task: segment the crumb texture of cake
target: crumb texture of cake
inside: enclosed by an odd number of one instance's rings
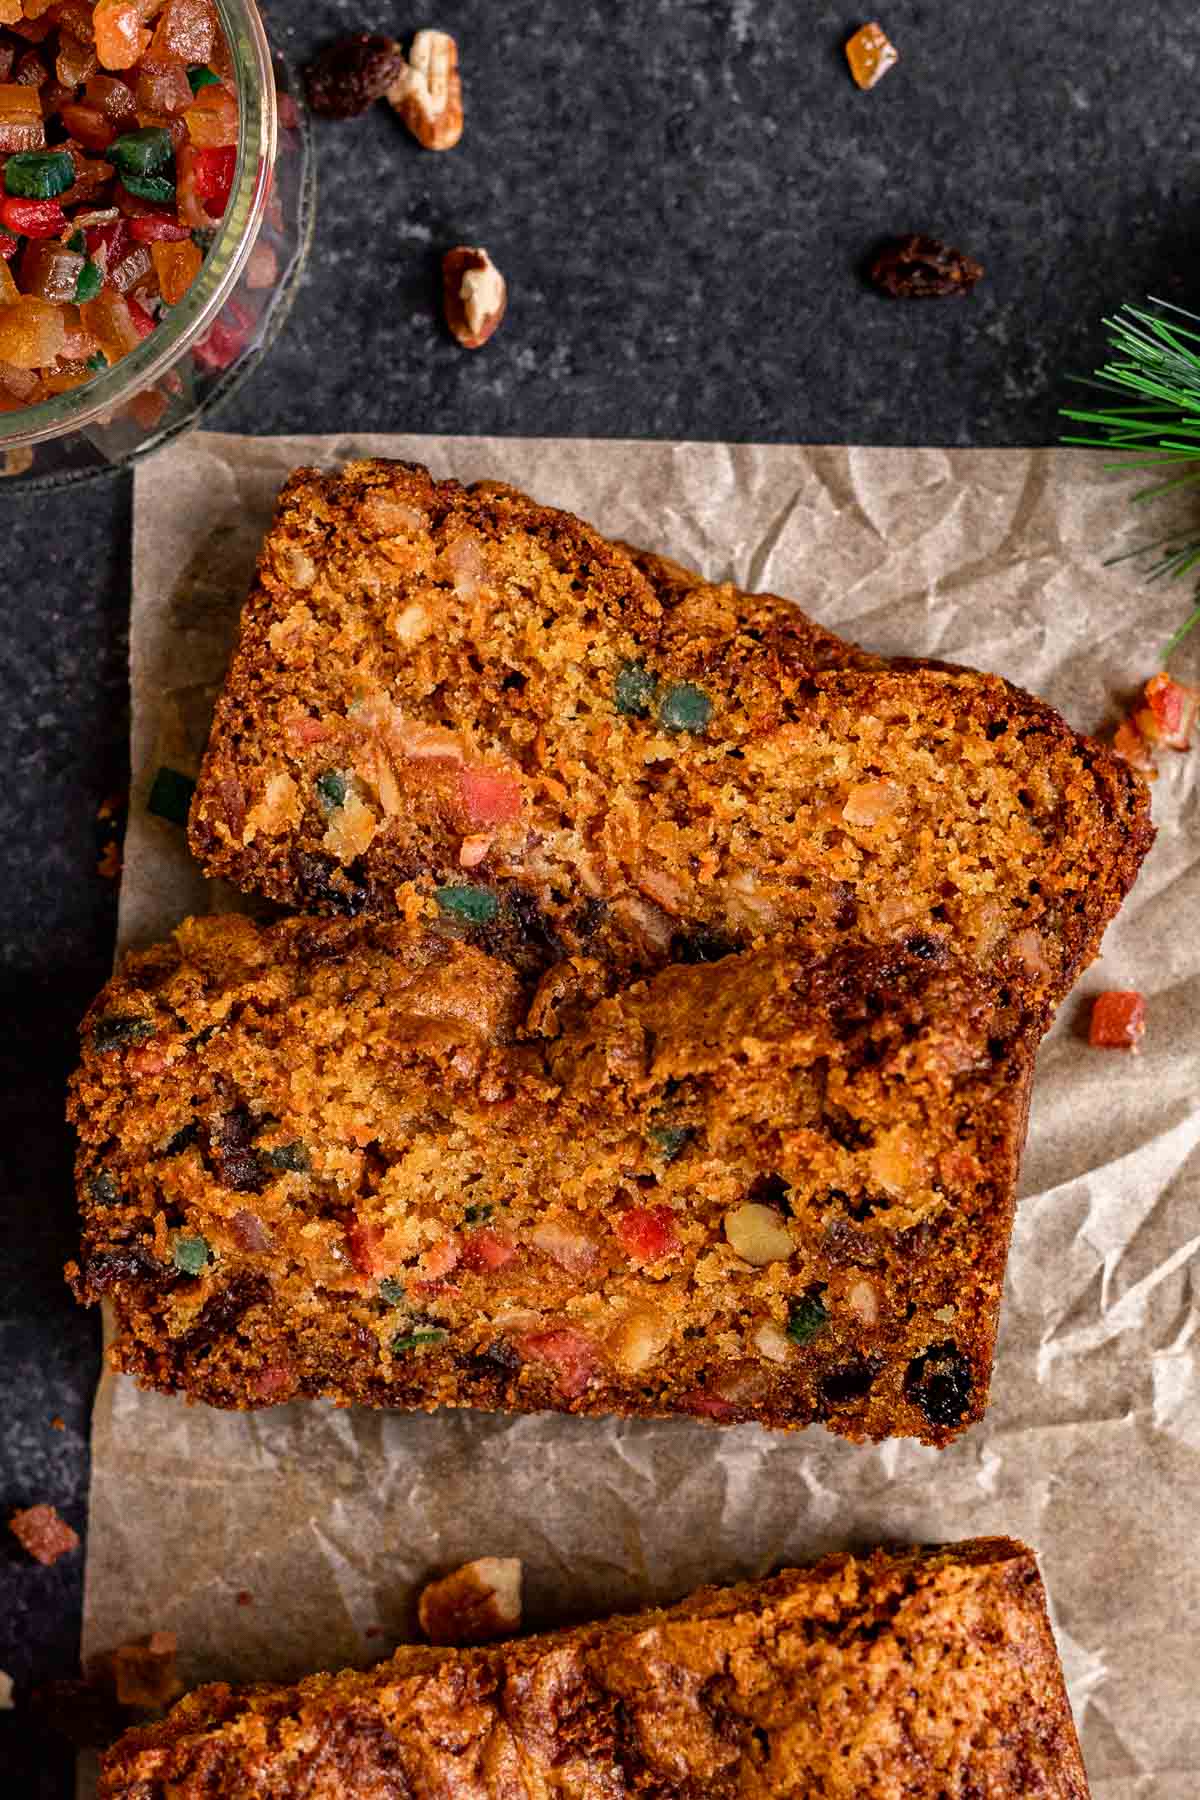
[[[78,1297],[115,1303],[114,1363],[147,1385],[238,1408],[312,1395],[393,1408],[453,1405],[826,1425],[851,1439],[914,1436],[941,1445],[984,1413],[1037,1034],[1036,1006],[950,958],[935,939],[908,950],[845,946],[823,959],[777,946],[663,971],[612,997],[589,962],[557,964],[530,994],[507,963],[422,922],[293,918],[268,926],[220,916],[186,922],[168,943],[130,957],[87,1014],[71,1097],[84,1244],[70,1272]]]
[[[1088,1788],[1035,1558],[1012,1540],[990,1538],[936,1549],[839,1556],[740,1587],[703,1589],[679,1605],[474,1650],[403,1648],[376,1669],[312,1677],[293,1687],[201,1687],[158,1723],[128,1732],[102,1759],[99,1800],[398,1800],[414,1794],[459,1796],[463,1800],[542,1800],[550,1793],[590,1800],[629,1796],[808,1797],[844,1800],[1087,1800]]]
[[[1054,711],[994,676],[925,666],[888,667],[820,629],[785,601],[700,582],[660,558],[631,556],[577,520],[493,483],[472,491],[410,465],[371,461],[326,474],[300,469],[283,489],[216,715],[191,814],[190,843],[208,872],[303,911],[394,915],[416,896],[516,942],[535,966],[576,953],[600,958],[619,981],[674,959],[774,938],[854,936],[882,946],[929,934],[1003,976],[1024,968],[1055,1005],[1093,954],[1151,842],[1146,786],[1126,764],[1070,729]]]

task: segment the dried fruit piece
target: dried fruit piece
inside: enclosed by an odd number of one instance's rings
[[[484,248],[460,246],[447,252],[443,260],[443,292],[446,321],[453,336],[464,348],[477,349],[487,342],[499,327],[505,313],[507,301],[506,282]]]
[[[10,1529],[29,1555],[44,1566],[53,1565],[61,1556],[77,1549],[80,1541],[78,1535],[60,1516],[53,1505],[39,1504],[14,1513],[9,1522]]]
[[[1093,1047],[1115,1048],[1137,1052],[1146,1029],[1146,1001],[1139,992],[1115,990],[1102,993],[1094,1000],[1089,1025],[1089,1044]]]
[[[970,1363],[954,1343],[948,1341],[931,1347],[909,1364],[904,1383],[905,1397],[918,1407],[930,1424],[936,1427],[955,1427],[963,1419],[970,1403],[973,1375]]]
[[[118,1704],[142,1711],[157,1712],[165,1710],[184,1690],[176,1668],[177,1638],[172,1632],[153,1632],[149,1637],[119,1646],[111,1655],[111,1666]]]
[[[845,50],[851,74],[860,89],[869,90],[898,62],[899,54],[878,23],[872,22],[862,26],[846,43]]]
[[[407,66],[399,42],[380,34],[355,34],[340,39],[321,52],[305,70],[307,96],[312,111],[325,118],[345,119],[359,115],[390,90]]]
[[[915,234],[889,241],[875,256],[869,268],[870,279],[879,288],[893,297],[904,298],[940,297],[966,294],[984,275],[983,266],[964,253],[930,236]]]
[[[483,1645],[512,1635],[520,1629],[522,1613],[521,1598],[522,1564],[519,1558],[482,1557],[466,1564],[424,1588],[418,1600],[418,1618],[421,1629],[432,1645]]]
[[[453,37],[441,31],[427,29],[416,32],[407,61],[387,93],[388,101],[424,148],[440,152],[454,147],[461,138],[464,122],[457,45]]]
[[[1162,743],[1165,747],[1180,751],[1189,750],[1191,743],[1191,732],[1200,709],[1200,688],[1180,683],[1162,671],[1150,678],[1145,687],[1147,707],[1156,728],[1153,740]]]

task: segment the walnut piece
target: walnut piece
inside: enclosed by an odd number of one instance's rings
[[[387,91],[387,98],[406,126],[424,148],[437,151],[448,150],[456,145],[461,137],[464,123],[457,45],[453,37],[441,31],[426,29],[416,32],[405,68]]]
[[[520,1559],[485,1557],[468,1563],[425,1587],[418,1600],[418,1622],[429,1641],[436,1645],[475,1645],[508,1637],[520,1629],[522,1566]]]
[[[459,246],[447,253],[443,260],[443,297],[446,322],[453,336],[464,348],[477,349],[491,338],[503,319],[507,302],[506,282],[484,248]]]

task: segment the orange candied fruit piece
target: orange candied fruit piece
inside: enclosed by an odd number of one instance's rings
[[[39,370],[53,364],[63,350],[66,337],[65,318],[62,306],[33,295],[23,295],[0,311],[0,360],[20,369]]]
[[[191,142],[197,149],[230,147],[238,144],[239,120],[237,100],[220,84],[210,84],[202,89],[183,114]]]
[[[145,22],[159,10],[162,0],[97,0],[93,17],[96,36],[96,50],[101,66],[108,70],[132,68],[145,53],[151,42],[151,34]]]
[[[38,87],[16,83],[0,83],[0,156],[21,151],[42,149],[46,145],[43,113]]]
[[[870,90],[898,62],[899,54],[878,23],[872,22],[864,25],[848,39],[845,51],[853,79],[861,90]]]
[[[95,299],[83,303],[80,308],[81,320],[85,329],[94,335],[110,363],[117,361],[136,348],[141,339],[125,296],[105,287]]]
[[[1137,991],[1114,991],[1101,992],[1094,1001],[1089,1024],[1089,1044],[1093,1047],[1124,1049],[1136,1052],[1146,1029],[1146,1001]]]
[[[199,271],[203,261],[203,254],[192,241],[156,241],[151,244],[150,249],[162,299],[167,305],[173,305],[183,298]]]
[[[1200,710],[1200,689],[1176,681],[1164,671],[1159,671],[1145,685],[1145,695],[1155,728],[1154,739],[1173,749],[1182,751],[1190,748],[1192,730]],[[1149,732],[1143,730],[1143,735],[1152,736]]]

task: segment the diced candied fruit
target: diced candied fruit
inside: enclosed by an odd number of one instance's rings
[[[9,1520],[9,1527],[27,1553],[42,1565],[52,1565],[60,1557],[77,1549],[80,1542],[78,1535],[61,1517],[51,1504],[38,1504],[14,1513]]]
[[[681,1247],[676,1228],[675,1216],[671,1208],[665,1205],[650,1208],[630,1207],[620,1215],[615,1225],[616,1234],[622,1248],[631,1259],[640,1262],[653,1262],[677,1252]]]
[[[1098,994],[1093,1004],[1089,1028],[1089,1042],[1092,1047],[1117,1048],[1136,1052],[1146,1029],[1146,1001],[1139,992],[1114,990]]]
[[[878,23],[871,22],[862,26],[846,43],[845,51],[852,76],[856,84],[863,90],[870,90],[899,60],[898,53]]]
[[[74,143],[64,146],[73,158],[75,177],[74,185],[60,198],[64,209],[93,204],[111,180],[114,172],[111,164],[95,157],[86,157]]]
[[[1149,779],[1154,779],[1158,774],[1151,747],[1132,720],[1124,720],[1114,735],[1113,748],[1115,754]]]
[[[1191,734],[1200,706],[1200,688],[1180,683],[1162,671],[1150,678],[1145,687],[1146,699],[1157,728],[1157,740],[1169,748],[1184,751],[1190,748]]]
[[[60,33],[65,32],[83,43],[95,45],[94,0],[54,0],[53,16]]]
[[[20,292],[12,273],[7,260],[0,258],[0,306],[11,305],[20,298]],[[19,244],[20,239],[14,241]]]
[[[7,263],[16,256],[21,244],[21,236],[0,227],[0,263]]]
[[[116,127],[110,119],[97,108],[85,102],[66,102],[60,110],[60,117],[73,138],[88,150],[103,151],[111,144],[116,134]]]
[[[133,92],[125,82],[113,76],[101,73],[88,80],[85,87],[84,98],[88,105],[95,107],[119,129],[126,129],[136,121],[136,103]]]
[[[234,96],[217,83],[204,87],[194,99],[189,96],[184,117],[192,144],[200,150],[236,146],[238,139],[238,107]]]
[[[0,155],[36,150],[45,145],[44,119],[37,89],[18,82],[0,83]]]
[[[509,1263],[516,1256],[516,1246],[508,1237],[486,1226],[481,1226],[467,1232],[464,1236],[461,1261],[466,1269],[480,1273],[494,1272]]]
[[[19,368],[40,369],[52,363],[62,352],[65,339],[65,326],[62,307],[33,295],[23,295],[0,313],[0,359]]]
[[[57,303],[74,303],[80,275],[85,265],[85,258],[62,244],[48,239],[29,241],[19,265],[20,287],[27,294]]]
[[[68,221],[61,205],[56,201],[35,201],[6,196],[0,200],[0,223],[15,232],[28,237],[47,237],[60,236],[67,229]]]
[[[104,68],[114,70],[132,68],[150,47],[151,35],[145,23],[157,10],[162,0],[97,0],[94,15],[97,54]]]
[[[515,820],[521,812],[521,790],[518,778],[507,771],[482,768],[460,770],[459,785],[464,810],[471,824],[481,826],[495,826]]]
[[[599,1358],[596,1346],[585,1334],[571,1327],[560,1328],[524,1334],[517,1339],[516,1346],[522,1356],[533,1363],[549,1366],[556,1371],[556,1384],[563,1397],[575,1397],[585,1391],[598,1366]]]
[[[124,296],[106,287],[95,299],[82,305],[80,310],[84,325],[96,338],[100,348],[111,363],[117,361],[137,347],[143,336],[133,319],[130,302]]]
[[[58,51],[55,64],[55,72],[58,82],[66,89],[74,91],[98,70],[98,57],[93,43],[84,42],[71,33],[61,32],[58,42]]]
[[[178,58],[186,65],[208,65],[220,36],[216,11],[210,0],[166,0],[155,31],[150,53],[156,58],[165,54]]]
[[[223,214],[231,192],[236,166],[236,149],[232,147],[197,149],[189,143],[181,148],[176,159],[179,217],[187,224],[199,227],[208,227]]]

